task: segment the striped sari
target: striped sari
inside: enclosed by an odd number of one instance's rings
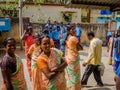
[[[66,54],[65,57],[68,64],[68,65],[65,70],[65,75],[67,86],[67,90],[81,90],[80,74],[80,64],[79,60],[80,62],[79,52],[75,49],[76,47],[77,42],[78,44],[78,39],[74,36],[70,36],[66,42],[67,42],[66,50]]]
[[[18,56],[16,56],[17,67],[16,68],[16,72],[13,73],[11,77],[11,79],[12,85],[14,90],[27,90],[26,82],[24,77],[24,73],[23,66],[22,62]],[[3,82],[2,87],[2,89],[0,90],[7,90],[6,87],[6,86]]]
[[[40,71],[38,67],[37,69],[37,65],[36,60],[38,56],[39,56],[41,52],[40,47],[40,45],[37,46],[34,44],[30,47],[29,52],[32,56],[31,66],[32,72],[32,79],[33,89],[31,90],[42,90],[40,89],[41,87],[40,88],[41,84],[40,85],[41,81],[40,83],[41,79],[41,71]]]
[[[65,81],[64,72],[62,72],[57,75],[57,76],[50,80],[46,77],[44,73],[42,73],[41,84],[41,89],[38,90],[66,90],[66,85]],[[38,57],[37,62],[38,68],[42,69],[45,68],[49,68],[50,70],[57,65],[61,64],[61,59],[62,55],[60,51],[56,49],[51,49],[51,53],[49,57],[45,56],[47,55],[42,54]]]

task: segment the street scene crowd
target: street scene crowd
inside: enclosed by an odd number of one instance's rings
[[[31,25],[28,25],[21,38],[24,41],[25,45],[25,51],[26,59],[27,63],[26,63],[29,74],[30,80],[32,83],[32,90],[81,90],[85,85],[86,87],[89,78],[92,73],[93,73],[95,81],[96,81],[96,87],[103,87],[104,85],[103,80],[102,82],[101,76],[103,76],[104,72],[104,64],[101,60],[102,56],[102,47],[103,43],[100,39],[96,37],[93,31],[90,31],[86,33],[88,38],[90,42],[88,56],[87,60],[84,60],[83,67],[86,67],[82,77],[81,75],[80,64],[80,55],[79,51],[84,50],[83,46],[85,46],[81,44],[81,37],[82,29],[79,23],[75,24],[77,23],[71,24],[72,23],[65,24],[61,22],[54,21],[52,25],[50,20],[48,20],[48,21],[44,27],[41,32],[33,32],[33,29]],[[27,90],[27,86],[26,81],[24,77],[24,71],[23,64],[19,56],[15,53],[16,47],[16,41],[15,39],[11,37],[7,37],[3,42],[4,48],[5,46],[6,53],[0,62],[0,65],[3,78],[3,82],[1,87],[1,90]],[[115,80],[116,90],[120,90],[120,30],[115,31],[117,32],[108,32],[107,37],[107,50],[109,53],[109,58],[108,56],[109,62],[107,63],[113,67],[113,73],[115,73],[114,80]]]

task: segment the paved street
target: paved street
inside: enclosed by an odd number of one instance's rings
[[[114,75],[112,66],[109,66],[108,63],[108,52],[107,54],[106,49],[107,48],[103,47],[103,51],[102,60],[105,65],[106,69],[105,67],[105,72],[103,77],[102,78],[102,79],[104,83],[104,87],[100,88],[97,88],[95,87],[96,83],[93,77],[93,75],[91,75],[89,79],[88,84],[86,87],[82,88],[82,90],[115,90],[115,88],[114,84],[115,84],[113,79]],[[28,73],[26,65],[24,51],[19,51],[21,50],[17,49],[16,53],[19,55],[24,63],[25,77],[27,81],[28,89],[28,90],[32,90],[31,87],[32,89],[31,85],[32,86],[30,81],[29,80]],[[81,62],[80,62],[82,65],[83,61],[87,58],[87,54],[88,50],[87,52],[88,48],[86,47],[84,47],[84,51],[80,52],[81,54],[80,58],[81,56]],[[81,77],[83,73],[85,68],[81,65]],[[0,58],[2,58],[3,54],[4,53],[0,51]],[[0,74],[0,80],[2,80],[1,73]],[[0,84],[1,86],[1,81]]]

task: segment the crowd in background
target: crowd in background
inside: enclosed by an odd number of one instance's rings
[[[87,66],[83,75],[82,79],[80,79],[81,74],[80,69],[80,56],[79,51],[84,49],[82,48],[80,41],[81,34],[82,32],[82,28],[81,28],[79,23],[75,24],[64,24],[63,22],[59,23],[55,21],[52,25],[50,20],[48,20],[48,21],[41,33],[36,33],[36,31],[33,35],[33,30],[32,26],[28,26],[26,30],[25,29],[22,38],[23,41],[24,39],[25,47],[25,52],[28,70],[30,79],[32,83],[32,90],[81,90],[82,86],[87,85],[87,82],[92,72],[97,83],[96,87],[97,86],[100,87],[104,86],[103,81],[102,83],[101,75],[103,75],[103,65],[101,61],[102,53],[102,41],[99,39],[95,37],[94,32],[91,31],[87,33],[87,36],[90,41],[89,50],[89,54],[87,60],[84,61],[83,66]],[[0,66],[2,71],[3,79],[3,83],[1,89],[4,90],[27,90],[26,82],[24,76],[23,65],[20,59],[16,53],[15,54],[16,46],[16,42],[14,38],[10,37],[9,37],[5,39],[3,43],[6,49],[6,53],[2,60],[1,61]],[[114,61],[114,66],[116,86],[116,90],[120,90],[120,37],[120,31],[117,31],[117,35],[115,38],[113,32],[112,37],[109,37],[108,41],[108,50],[110,54],[109,55],[111,61]]]
[[[75,29],[75,33],[77,34],[75,34],[78,39],[79,43],[80,41],[80,37],[82,33],[82,28],[81,28],[79,23],[75,24],[76,23],[72,24],[68,23],[69,24],[64,24],[63,22],[57,23],[59,22],[54,21],[54,24],[51,24],[51,22],[49,19],[48,21],[44,28],[46,29],[44,30],[48,30],[49,37],[55,42],[55,47],[62,50],[63,49],[64,51],[64,49],[63,45],[65,41],[68,34],[69,34],[69,30],[71,26]]]

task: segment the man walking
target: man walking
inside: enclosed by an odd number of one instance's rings
[[[100,70],[98,68],[100,63],[101,63],[102,49],[102,41],[100,39],[96,38],[95,37],[94,33],[93,32],[89,32],[87,35],[89,40],[90,40],[89,53],[88,59],[83,63],[83,66],[86,66],[87,64],[87,67],[82,78],[81,83],[83,85],[87,85],[87,83],[88,79],[92,72],[93,72],[95,80],[96,80],[97,84],[97,86],[103,86],[103,85],[100,74]]]

